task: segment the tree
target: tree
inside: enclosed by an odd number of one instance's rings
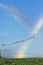
[[[0,52],[0,58],[2,58],[1,53],[1,49]]]

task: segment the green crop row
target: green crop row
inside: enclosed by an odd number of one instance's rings
[[[0,58],[0,65],[43,65],[43,58],[16,58],[8,59],[4,59]]]

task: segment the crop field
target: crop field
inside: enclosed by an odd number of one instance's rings
[[[4,59],[0,58],[0,65],[43,65],[43,58],[16,58],[8,59]]]

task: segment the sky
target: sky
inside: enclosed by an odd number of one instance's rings
[[[42,53],[43,49],[43,0],[0,0],[0,44],[6,43],[4,44],[16,41],[26,39],[24,38],[31,37],[34,33],[35,37],[35,38],[31,40],[25,41],[25,42],[12,45],[6,46],[0,46],[1,53],[3,57],[10,57],[17,58],[32,57],[38,57],[36,56],[40,57],[43,56],[43,51]]]

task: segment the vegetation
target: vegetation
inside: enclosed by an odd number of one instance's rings
[[[8,59],[4,59],[0,58],[0,65],[43,65],[43,58],[16,58]]]

